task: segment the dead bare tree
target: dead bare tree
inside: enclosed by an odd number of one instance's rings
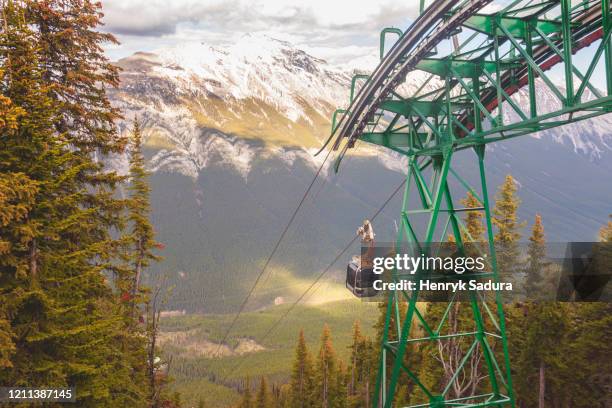
[[[153,290],[149,298],[145,303],[146,321],[147,351],[147,373],[150,390],[150,407],[155,408],[160,408],[161,395],[163,387],[167,384],[167,379],[169,375],[172,361],[172,355],[165,361],[156,355],[157,353],[160,320],[163,307],[167,302],[168,295],[169,291],[161,293],[166,281],[163,277],[157,284]]]
[[[480,351],[480,344],[477,343],[469,359],[458,374],[453,378],[456,372],[460,369],[461,363],[465,356],[471,345],[468,340],[470,336],[459,336],[449,338],[442,340],[438,340],[438,355],[437,359],[442,365],[444,373],[444,385],[452,381],[451,389],[455,398],[461,398],[467,395],[474,395],[479,385],[488,375],[481,375],[481,364],[483,355]],[[456,302],[448,313],[447,320],[450,333],[458,333],[460,329],[460,302]]]

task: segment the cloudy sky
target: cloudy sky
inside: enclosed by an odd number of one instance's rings
[[[105,26],[104,30],[115,34],[122,44],[109,46],[105,49],[111,59],[116,60],[138,51],[152,51],[167,46],[179,45],[185,42],[197,42],[212,45],[221,45],[233,42],[247,33],[262,33],[278,39],[289,41],[304,51],[338,65],[346,63],[350,66],[371,67],[372,59],[376,60],[378,52],[379,33],[382,28],[392,26],[406,29],[418,14],[418,0],[184,0],[102,0]],[[603,69],[597,69],[592,79],[595,86],[603,87],[604,82]],[[574,63],[585,73],[590,58],[574,58]],[[550,71],[552,77],[561,81],[561,65]],[[489,12],[511,0],[496,0]],[[596,43],[587,50],[587,57],[592,57]],[[428,5],[432,0],[425,0]]]
[[[103,0],[105,30],[114,33],[123,44],[106,48],[108,55],[114,60],[131,54],[136,51],[151,51],[161,47],[188,41],[196,41],[214,45],[230,42],[247,33],[265,33],[275,38],[290,41],[311,54],[339,64],[364,55],[377,55],[378,34],[383,27],[390,26],[406,28],[418,12],[418,0],[384,0],[378,1],[348,0],[149,0]]]

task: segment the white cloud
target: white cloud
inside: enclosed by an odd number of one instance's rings
[[[326,59],[333,63],[341,63],[368,54],[377,54],[378,32],[387,25],[406,28],[417,13],[417,1],[386,0],[378,2],[359,0],[311,0],[307,2],[300,0],[175,0],[171,1],[151,0],[105,0],[103,4],[105,30],[114,33],[123,44],[107,48],[110,58],[119,58],[140,50],[148,51],[185,41],[200,41],[214,45],[235,41],[238,37],[250,32],[265,33],[276,38],[290,41],[316,56]]]

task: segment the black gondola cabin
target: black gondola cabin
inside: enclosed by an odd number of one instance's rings
[[[374,233],[373,228],[369,220],[365,220],[362,226],[357,230],[357,234],[361,237],[362,246],[369,248],[363,252],[361,257],[355,257],[348,263],[346,274],[346,286],[356,297],[370,297],[374,296],[379,292],[373,288],[373,282],[380,278],[373,272],[372,261],[372,257],[374,246]]]
[[[356,297],[371,297],[376,295],[379,292],[373,288],[373,282],[378,279],[380,279],[379,276],[374,273],[372,268],[363,268],[360,266],[358,261],[353,260],[347,265],[346,280],[346,286]]]

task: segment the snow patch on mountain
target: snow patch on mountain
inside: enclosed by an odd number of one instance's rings
[[[309,120],[309,114],[305,111],[302,100],[308,101],[315,110],[323,115],[327,115],[330,105],[347,98],[346,82],[350,79],[347,73],[329,65],[323,60],[313,57],[285,42],[262,35],[247,34],[238,41],[225,49],[200,43],[188,43],[174,47],[161,49],[155,52],[158,64],[152,67],[151,74],[175,80],[179,88],[191,92],[204,91],[223,99],[229,98],[239,100],[254,98],[270,104],[293,122],[301,118]]]
[[[537,138],[550,138],[555,142],[569,147],[576,153],[585,156],[592,161],[603,159],[604,155],[612,153],[612,116],[610,114],[571,123],[558,127],[534,133],[529,136]],[[540,79],[536,79],[537,84],[536,107],[538,114],[544,114],[562,109],[562,104],[558,96]],[[522,110],[525,115],[529,115],[529,95],[527,89],[521,89],[511,97]],[[518,114],[506,103],[504,107],[504,119],[507,124],[518,120]],[[586,102],[597,97],[587,88],[582,97],[582,102]],[[563,96],[566,91],[564,85],[557,83],[557,89]],[[568,119],[568,115],[564,115],[562,119]],[[577,117],[583,113],[577,113]]]
[[[206,167],[220,165],[232,168],[246,179],[256,158],[276,157],[290,168],[299,160],[316,171],[325,154],[314,157],[315,148],[327,135],[329,124],[317,127],[317,123],[330,117],[334,108],[347,105],[351,79],[355,72],[369,72],[378,62],[377,56],[365,56],[343,67],[333,66],[296,48],[289,43],[261,35],[246,35],[234,44],[224,48],[210,46],[203,43],[190,43],[149,53],[137,53],[118,62],[123,69],[121,88],[110,93],[114,103],[129,120],[137,114],[143,122],[145,140],[155,151],[150,163],[152,171],[176,171],[194,178]],[[549,138],[592,160],[599,160],[612,152],[612,114],[533,134],[538,138]],[[368,154],[393,171],[406,172],[406,158],[360,142],[360,154]],[[558,109],[561,103],[554,93],[542,83],[538,87],[537,104],[539,114]],[[422,72],[412,72],[401,86],[402,94],[409,95],[429,76]],[[521,90],[512,97],[527,115],[529,100],[526,90]],[[503,104],[506,124],[519,118],[508,104]],[[280,134],[280,142],[270,143],[270,130]],[[126,161],[116,157],[113,166],[125,169]],[[427,86],[432,89],[440,82],[435,77]],[[594,96],[587,89],[583,100],[588,100]],[[255,136],[249,139],[243,132],[254,132]],[[303,142],[308,137],[310,146]]]
[[[316,149],[289,149],[278,146],[274,146],[268,149],[270,156],[278,158],[288,167],[293,167],[298,160],[302,162],[313,171],[316,172],[325,160],[326,153],[324,152],[318,155],[315,154],[319,151]],[[326,176],[328,172],[329,168],[326,167],[321,170],[321,176]],[[266,154],[262,152],[265,157]]]

